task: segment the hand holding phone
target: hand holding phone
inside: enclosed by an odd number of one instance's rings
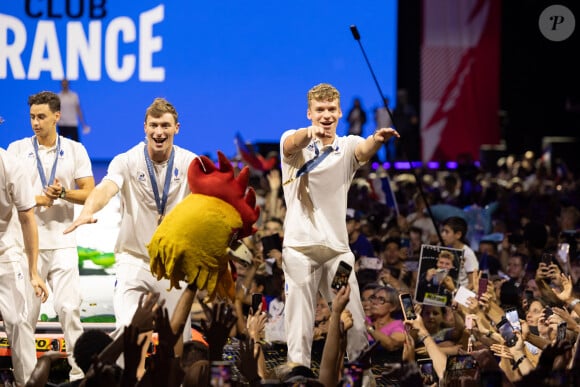
[[[340,261],[336,271],[335,275],[331,284],[332,289],[338,290],[348,284],[350,275],[352,270],[352,266],[344,261]]]
[[[417,319],[417,316],[414,309],[414,306],[411,295],[407,293],[399,294],[399,298],[401,306],[405,320],[413,320]]]

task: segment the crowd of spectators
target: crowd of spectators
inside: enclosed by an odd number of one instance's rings
[[[580,194],[578,177],[568,168],[557,168],[530,154],[502,158],[492,170],[484,170],[470,162],[460,163],[456,170],[386,171],[369,165],[359,170],[350,190],[346,222],[352,249],[357,259],[353,273],[358,279],[371,346],[357,359],[344,359],[346,331],[352,327],[352,318],[346,309],[350,290],[342,287],[332,300],[319,299],[315,321],[313,351],[320,351],[320,368],[307,369],[296,364],[267,365],[267,352],[284,340],[284,277],[281,268],[282,250],[262,243],[264,237],[284,238],[284,207],[279,169],[251,179],[263,209],[257,233],[243,241],[250,253],[243,258],[238,250],[232,250],[232,272],[238,289],[235,300],[207,300],[204,293],[192,287],[185,289],[175,314],[169,317],[154,293],[143,298],[132,322],[116,340],[87,331],[74,350],[76,361],[87,375],[82,385],[133,385],[199,386],[218,385],[220,360],[233,360],[235,382],[241,385],[341,385],[358,370],[383,365],[383,374],[374,374],[378,385],[506,386],[513,385],[579,385],[580,281],[580,260],[578,256]],[[416,319],[406,319],[399,302],[399,295],[416,293],[422,246],[426,245],[438,245],[470,251],[476,261],[461,267],[458,284],[474,293],[464,301],[438,306],[415,303]],[[40,359],[29,386],[45,385],[52,358],[50,353]],[[193,342],[179,343],[186,315],[193,311],[193,325],[202,333]],[[153,350],[143,350],[138,334],[153,329],[159,339]],[[383,188],[386,176],[398,205],[388,205]],[[456,210],[448,215],[429,211],[439,204]],[[145,375],[136,375],[143,352],[147,352]],[[492,209],[491,213],[472,219],[467,211]],[[238,358],[227,359],[225,348],[236,347]],[[252,305],[252,294],[262,294],[260,306]],[[456,227],[451,218],[461,218],[467,228]],[[116,362],[122,352],[124,361],[122,369]],[[448,290],[455,296],[457,288]]]

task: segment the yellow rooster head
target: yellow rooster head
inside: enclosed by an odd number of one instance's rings
[[[188,169],[188,182],[191,193],[169,212],[158,227],[147,247],[149,252],[151,272],[159,279],[166,278],[170,280],[170,286],[180,289],[179,282],[183,280],[191,284],[195,284],[198,289],[207,289],[209,297],[217,295],[233,298],[235,293],[235,287],[229,270],[227,249],[233,241],[250,235],[256,231],[253,225],[259,217],[260,209],[256,205],[255,190],[248,188],[249,170],[246,166],[235,178],[233,167],[223,153],[218,152],[219,168],[209,158],[202,156],[193,160]]]

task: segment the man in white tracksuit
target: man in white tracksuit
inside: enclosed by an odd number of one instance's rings
[[[318,290],[330,302],[333,298],[331,282],[340,261],[344,261],[354,267],[354,256],[350,249],[346,224],[347,194],[356,170],[370,159],[388,139],[399,134],[391,128],[379,128],[370,137],[350,136],[340,137],[336,135],[337,124],[342,116],[339,92],[332,85],[320,84],[308,91],[307,118],[312,122],[310,127],[287,131],[281,136],[282,171],[284,194],[287,206],[287,212],[284,227],[283,265],[286,283],[286,330],[288,349],[288,361],[310,366],[314,319]],[[354,359],[368,344],[364,321],[364,314],[354,271],[349,278],[351,293],[347,309],[352,312],[354,327],[348,331],[347,352],[350,359]],[[304,164],[317,157],[317,161],[308,166]]]
[[[35,202],[32,188],[29,183],[23,184],[29,179],[27,170],[21,167],[16,159],[0,148],[0,207],[0,310],[7,336],[10,345],[14,377],[17,385],[24,385],[30,376],[36,364],[36,349],[33,329],[28,320],[27,291],[26,279],[20,263],[26,257],[28,261],[30,285],[35,291],[35,297],[39,297],[43,302],[47,300],[48,292],[44,282],[40,277],[37,270],[38,246],[38,232],[34,212]]]
[[[137,308],[140,296],[149,292],[159,292],[171,316],[183,291],[176,288],[170,290],[170,281],[166,279],[159,280],[151,273],[147,246],[163,216],[169,212],[190,193],[187,178],[188,168],[196,155],[190,151],[174,145],[174,137],[178,134],[180,126],[177,112],[173,105],[163,98],[156,98],[146,111],[144,126],[146,142],[141,142],[125,152],[116,156],[109,165],[107,174],[91,194],[79,215],[65,232],[69,232],[84,224],[96,222],[93,215],[103,208],[113,196],[120,194],[122,212],[120,229],[115,247],[116,263],[116,283],[114,293],[114,306],[117,330],[115,334],[120,333],[125,325],[129,325]],[[191,329],[184,329],[184,340],[191,339]],[[189,317],[185,326],[190,327]]]
[[[80,143],[58,135],[56,126],[60,118],[60,99],[56,93],[44,91],[29,97],[30,118],[34,136],[15,141],[9,145],[8,152],[16,157],[21,167],[31,171],[28,183],[32,188],[35,195],[36,206],[35,212],[39,236],[39,250],[38,269],[40,277],[48,282],[52,290],[55,311],[58,316],[64,335],[69,363],[71,367],[70,382],[80,381],[85,375],[75,363],[71,352],[76,341],[83,331],[80,316],[81,295],[78,263],[77,242],[74,234],[63,235],[64,228],[74,219],[74,204],[82,204],[95,185],[90,160],[84,146]],[[30,309],[29,320],[35,330],[40,311],[40,300],[33,296],[33,288],[29,293]]]

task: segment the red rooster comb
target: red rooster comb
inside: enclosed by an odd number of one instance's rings
[[[234,176],[234,171],[230,162],[222,152],[218,151],[219,169],[214,164],[208,157],[200,156],[192,161],[188,170],[188,180],[190,191],[194,194],[201,194],[218,198],[230,204],[237,210],[241,217],[243,224],[242,228],[239,232],[237,237],[242,238],[250,235],[257,231],[253,226],[260,214],[260,208],[256,206],[256,200],[255,191],[251,187],[247,190],[249,178],[249,169],[246,165],[236,179]]]

